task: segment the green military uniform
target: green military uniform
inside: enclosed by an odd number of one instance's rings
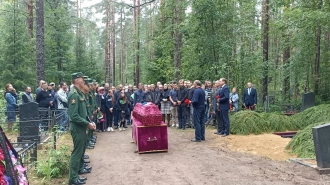
[[[71,155],[70,162],[70,169],[69,178],[70,184],[79,179],[78,172],[83,168],[85,145],[86,147],[86,130],[88,127],[89,121],[87,121],[87,117],[86,100],[84,93],[74,86],[72,90],[69,92],[68,99],[68,111],[70,123],[70,131],[72,136],[74,147]],[[72,74],[72,79],[81,78],[83,73],[80,72]]]
[[[93,97],[91,96],[91,92],[87,93],[89,94],[85,94],[86,98],[86,102],[87,104],[86,108],[87,108],[88,117],[91,118],[93,114]],[[93,136],[93,131],[89,129],[88,128],[87,141],[86,146],[88,146],[92,136]],[[92,83],[92,79],[91,79],[87,77],[85,79],[84,77],[86,84],[90,84]]]

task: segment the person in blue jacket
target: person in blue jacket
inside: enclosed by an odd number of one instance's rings
[[[6,110],[8,126],[8,131],[11,131],[12,129],[13,124],[16,120],[16,110],[18,107],[17,103],[18,97],[16,93],[16,91],[11,84],[7,84],[5,87],[4,96],[6,100]]]

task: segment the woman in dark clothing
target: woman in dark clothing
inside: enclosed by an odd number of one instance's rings
[[[170,126],[170,114],[171,112],[170,107],[169,94],[170,90],[168,89],[168,85],[166,84],[164,84],[164,88],[161,96],[162,100],[161,98],[161,106],[162,118],[165,123],[169,126]]]
[[[18,97],[16,93],[16,91],[11,84],[7,84],[5,87],[4,96],[6,100],[6,111],[8,126],[8,131],[11,131],[12,129],[13,124],[16,120],[16,109],[18,108],[17,101]]]
[[[108,110],[106,106],[106,96],[104,87],[99,87],[98,90],[98,94],[96,96],[96,101],[98,106],[98,110],[102,112],[103,117],[106,117],[107,111]],[[99,132],[104,132],[106,128],[105,122],[104,124],[100,123],[99,122],[98,127]]]
[[[113,133],[114,129],[112,127],[113,118],[113,114],[112,110],[113,112],[114,103],[114,99],[112,90],[109,90],[105,98],[106,102],[106,119],[107,127],[107,131],[112,131]]]
[[[125,124],[126,120],[129,116],[129,102],[125,94],[125,92],[123,89],[120,94],[120,98],[118,100],[116,105],[118,110],[119,110],[120,114],[120,120],[121,118],[120,126],[119,130],[121,131],[122,129],[124,132],[125,128],[127,128]]]

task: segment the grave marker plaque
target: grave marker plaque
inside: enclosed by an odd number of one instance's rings
[[[312,92],[307,92],[309,93],[304,93],[302,97],[302,104],[301,111],[307,110],[306,109],[314,106],[315,104],[315,94]]]
[[[39,117],[39,112],[38,107],[39,109],[38,103],[32,102],[30,102],[25,104],[21,104],[19,107],[19,114],[20,118],[19,122],[20,134],[17,138],[18,142],[30,141],[35,141],[40,142],[39,129],[40,118]]]
[[[322,168],[330,168],[330,123],[327,124],[318,126],[312,128],[313,137],[314,143],[315,153],[316,155],[317,167]]]

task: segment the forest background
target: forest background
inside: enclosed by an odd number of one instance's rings
[[[111,0],[102,0],[88,7],[83,7],[83,0],[0,0],[0,86],[11,83],[20,91],[26,86],[36,87],[38,80],[43,79],[57,83],[63,80],[69,82],[71,73],[80,71],[102,83],[108,81],[111,85],[126,84],[168,82],[182,78],[192,80],[216,80],[223,76],[228,79],[230,87],[237,87],[241,93],[247,82],[253,82],[258,91],[261,102],[269,95],[275,96],[277,102],[299,102],[305,87],[316,94],[317,102],[328,102],[330,98],[329,94],[330,60],[330,0],[133,0],[129,1]]]

